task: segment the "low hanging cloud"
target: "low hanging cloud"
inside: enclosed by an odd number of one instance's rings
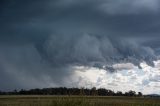
[[[151,66],[155,66],[154,65],[153,61],[158,59],[154,52],[150,47],[146,47],[137,43],[133,41],[130,41],[126,39],[116,39],[112,40],[112,38],[110,39],[105,36],[101,36],[90,34],[82,34],[84,35],[76,36],[67,35],[54,35],[49,38],[50,39],[46,41],[43,46],[41,55],[51,62],[52,65],[55,66],[75,65],[85,66],[96,67],[108,70],[107,68],[112,66],[113,64],[124,63],[132,63],[135,65],[140,67],[140,63],[142,62],[146,62],[146,63]]]

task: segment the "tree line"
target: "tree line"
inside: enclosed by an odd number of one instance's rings
[[[0,95],[82,95],[86,96],[84,95],[89,96],[142,96],[144,95],[140,92],[136,93],[136,92],[131,90],[127,92],[124,93],[120,91],[115,92],[112,90],[107,89],[103,88],[96,89],[96,87],[90,88],[92,89],[84,88],[72,88],[60,87],[58,88],[47,88],[39,89],[39,88],[27,90],[22,89],[18,91],[16,90],[9,92],[4,92],[0,91]]]

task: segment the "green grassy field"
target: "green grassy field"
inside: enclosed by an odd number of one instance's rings
[[[85,97],[77,96],[38,96],[34,95],[36,96],[0,96],[0,106],[160,106],[160,99],[156,98],[151,98],[133,97],[104,97],[94,96],[90,97],[84,96]]]

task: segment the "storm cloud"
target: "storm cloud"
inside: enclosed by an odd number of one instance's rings
[[[157,0],[133,0],[135,1],[123,0],[116,1],[110,0],[80,0],[82,1],[74,0],[21,0],[22,1],[16,0],[1,0],[0,5],[0,73],[0,83],[7,82],[1,86],[0,89],[12,88],[26,88],[52,86],[72,86],[67,84],[66,79],[73,75],[75,71],[74,67],[79,66],[102,69],[111,72],[119,70],[129,70],[130,68],[137,67],[142,68],[140,64],[144,61],[148,66],[155,67],[154,61],[159,60],[159,44],[160,36],[159,38],[160,18],[160,2]],[[13,86],[9,84],[11,79],[12,81]],[[116,64],[120,64],[117,67]],[[32,83],[28,83],[26,82],[34,82]]]

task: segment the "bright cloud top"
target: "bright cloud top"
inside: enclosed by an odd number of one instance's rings
[[[72,84],[73,83],[75,87],[86,87],[93,88],[91,87],[104,88],[111,89],[117,91],[122,90],[120,91],[126,92],[124,91],[134,90],[138,92],[142,92],[145,94],[149,94],[160,93],[159,91],[160,79],[160,61],[156,61],[155,64],[156,64],[154,68],[149,66],[145,63],[141,63],[142,70],[141,68],[140,70],[139,68],[135,66],[133,68],[133,64],[129,63],[125,64],[121,64],[123,68],[123,71],[121,68],[117,69],[117,72],[113,73],[108,72],[102,69],[93,68],[83,67],[75,67],[75,73],[73,77],[72,75],[73,80]],[[116,65],[120,67],[120,64],[118,64]],[[126,64],[126,68],[124,68],[125,66]],[[130,66],[132,67],[129,67]]]

